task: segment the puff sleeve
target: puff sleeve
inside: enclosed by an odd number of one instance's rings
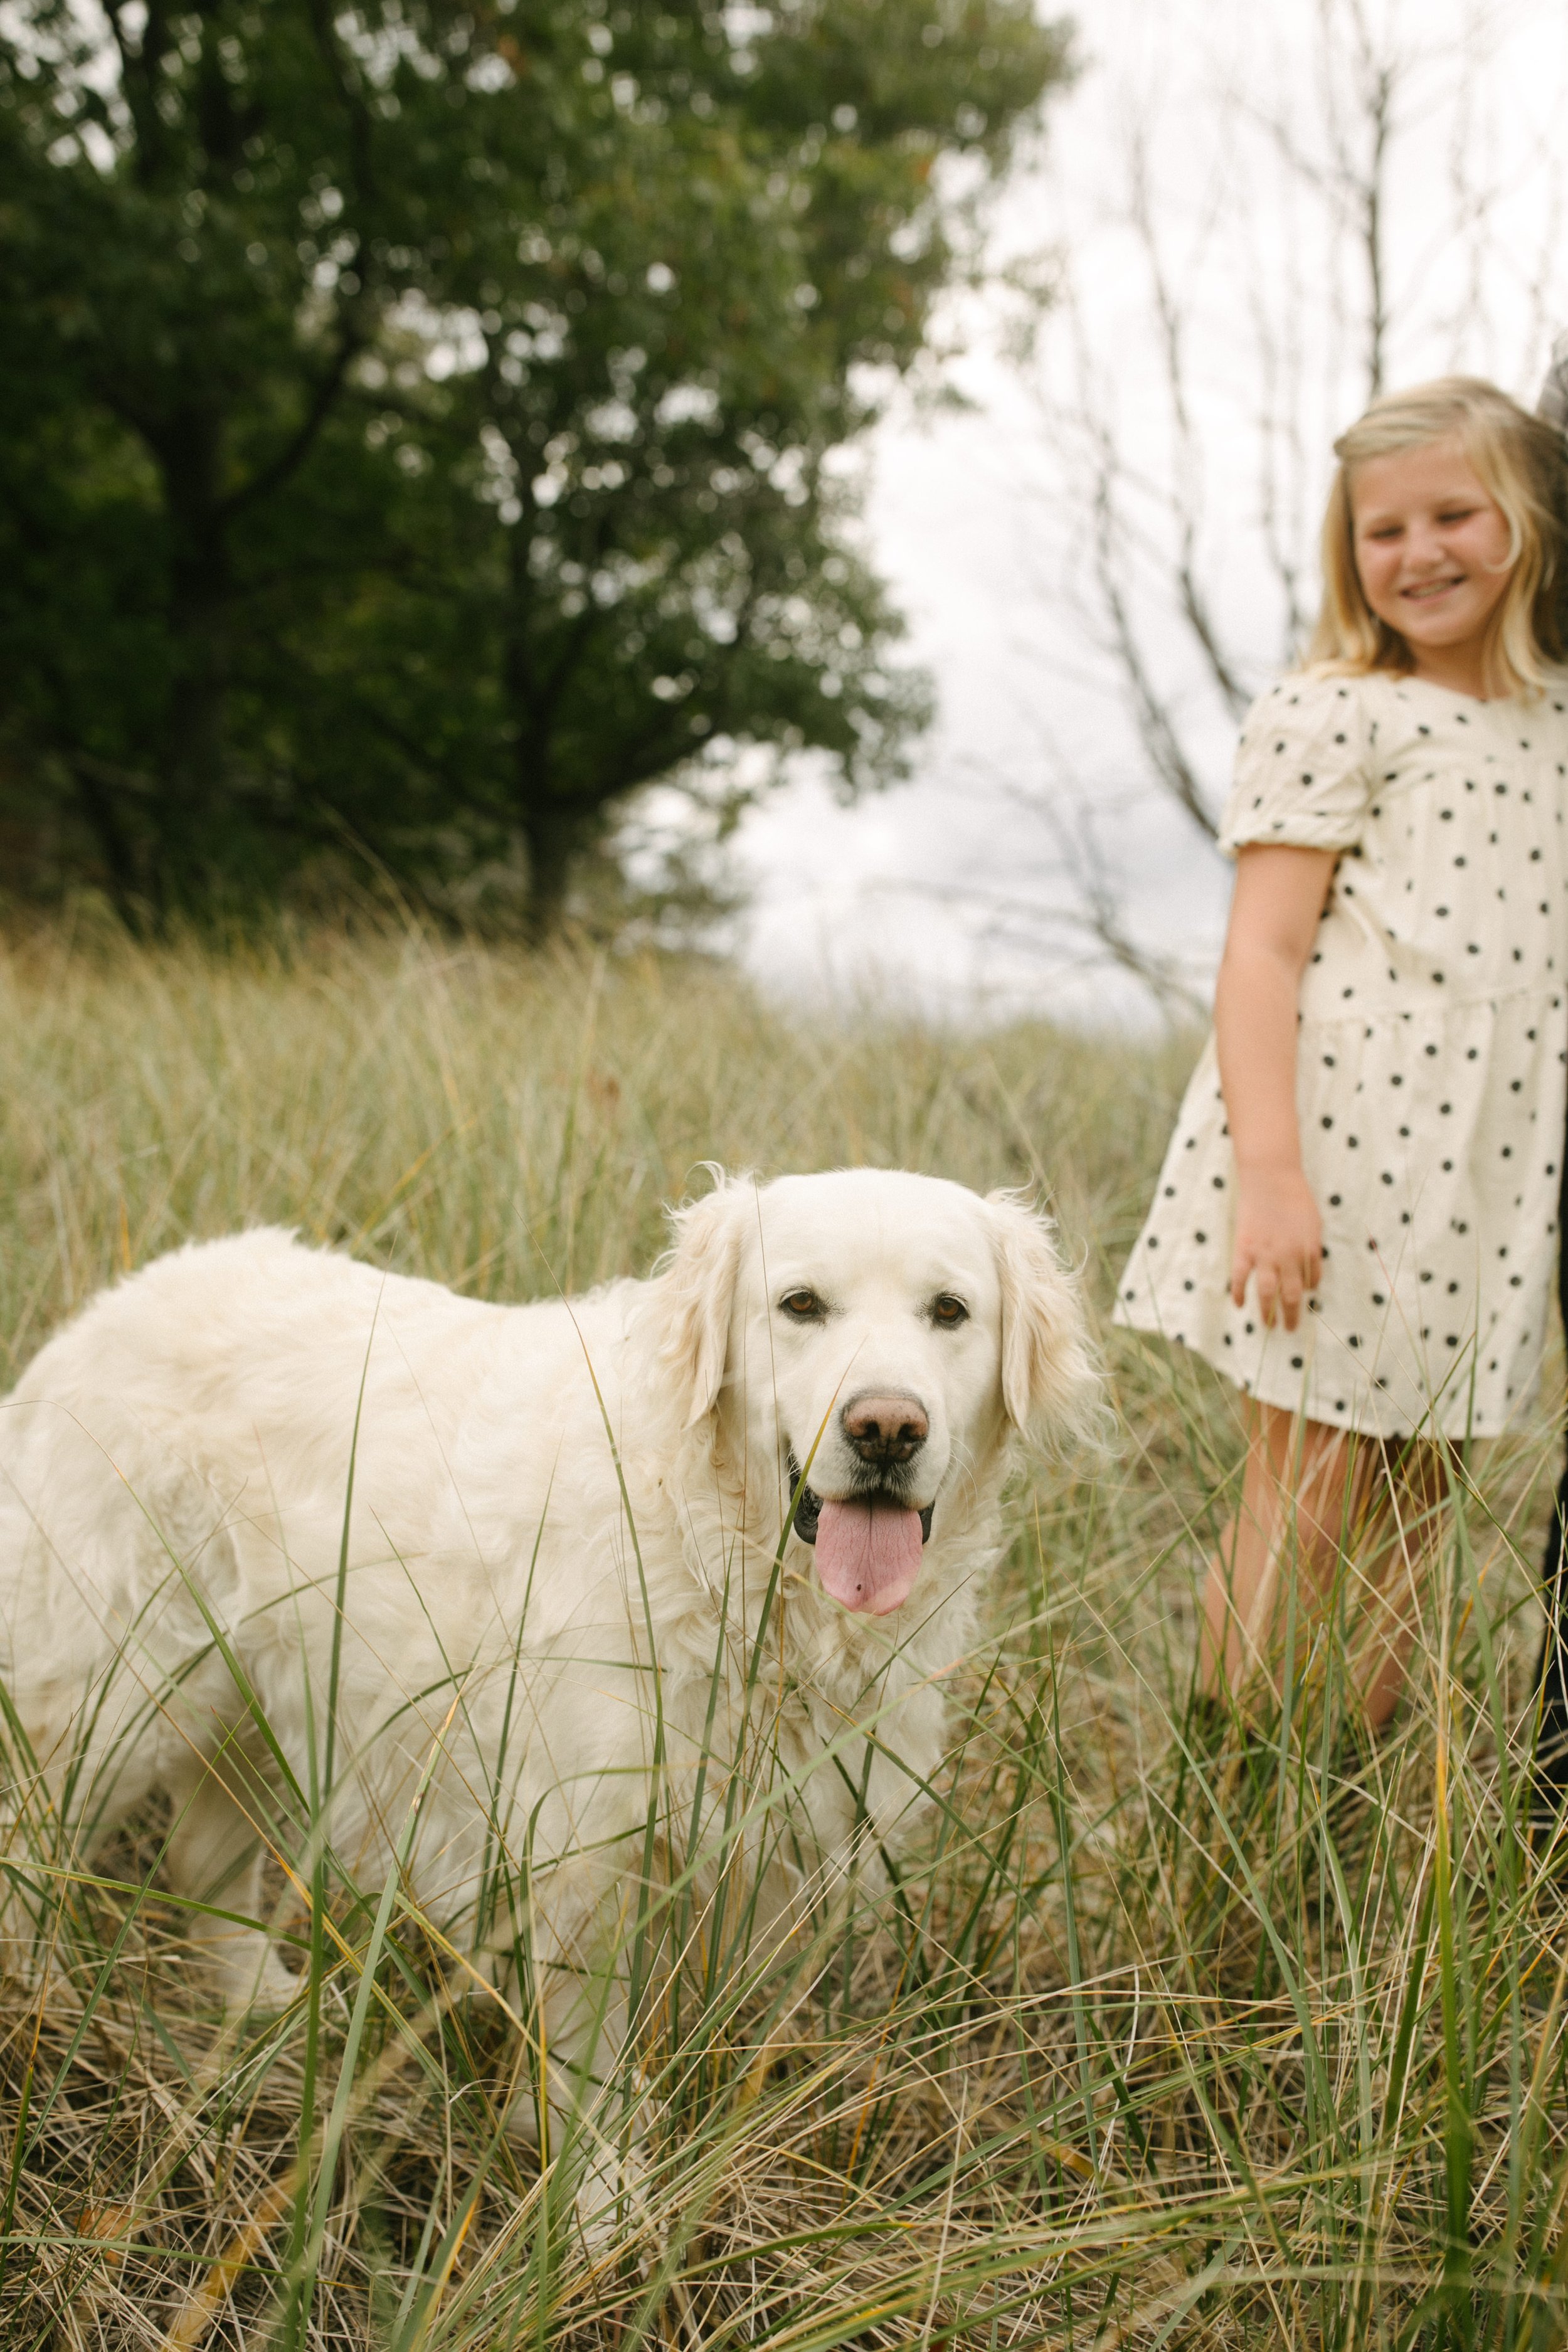
[[[1232,791],[1222,819],[1218,845],[1228,857],[1247,845],[1279,845],[1342,852],[1354,847],[1361,836],[1374,780],[1372,729],[1358,679],[1300,675],[1288,677],[1258,698],[1247,714],[1237,749]]]

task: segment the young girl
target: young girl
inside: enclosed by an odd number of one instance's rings
[[[1496,1433],[1534,1392],[1553,1286],[1568,1064],[1568,698],[1555,597],[1567,545],[1561,437],[1489,383],[1453,377],[1381,399],[1341,438],[1323,533],[1324,602],[1307,667],[1260,697],[1247,718],[1220,842],[1238,868],[1210,1041],[1188,1089],[1149,1218],[1122,1277],[1117,1319],[1185,1343],[1226,1374],[1249,1402],[1242,1503],[1207,1577],[1199,1686],[1213,1693],[1275,1663],[1282,1559],[1299,1564],[1309,1604],[1325,1601],[1347,1552],[1366,1715],[1377,1727],[1396,1704],[1409,1640],[1420,1522],[1443,1492],[1442,1442]]]

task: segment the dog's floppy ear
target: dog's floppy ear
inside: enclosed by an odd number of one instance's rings
[[[1078,1280],[1062,1266],[1051,1222],[1016,1193],[997,1191],[987,1196],[1002,1299],[1002,1396],[1007,1417],[1019,1431],[1038,1437],[1069,1434],[1087,1439],[1100,1434],[1103,1425],[1100,1376],[1090,1344]]]
[[[666,1305],[665,1333],[660,1351],[682,1405],[681,1421],[689,1429],[713,1411],[724,1377],[732,1302],[739,1264],[742,1223],[753,1199],[754,1186],[749,1179],[727,1180],[722,1170],[714,1166],[715,1190],[698,1201],[670,1213],[675,1244],[661,1268]]]

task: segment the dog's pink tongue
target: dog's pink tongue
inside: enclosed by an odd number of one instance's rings
[[[817,1571],[826,1591],[849,1611],[881,1615],[900,1607],[912,1590],[921,1564],[922,1538],[920,1513],[914,1509],[826,1500],[822,1504],[815,1549]]]

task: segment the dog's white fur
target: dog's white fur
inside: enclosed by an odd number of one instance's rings
[[[475,1912],[500,1836],[526,1876],[558,2105],[578,2095],[596,2032],[618,2034],[612,1953],[639,1876],[656,1765],[681,1822],[701,1774],[711,1806],[762,1712],[792,1819],[768,1865],[775,1918],[829,1885],[854,1841],[858,1787],[877,1841],[906,1837],[942,1747],[942,1672],[964,1654],[999,1537],[998,1499],[1013,1437],[1079,1424],[1093,1409],[1094,1379],[1077,1294],[1043,1220],[1015,1200],[909,1174],[858,1171],[718,1186],[676,1216],[674,1250],[653,1280],[617,1282],[577,1301],[492,1307],[259,1230],[176,1252],[101,1295],[45,1347],[0,1412],[0,1672],[33,1759],[11,1796],[13,1853],[23,1853],[22,1814],[65,1813],[79,1853],[161,1789],[174,1809],[167,1871],[179,1895],[255,1918],[260,1903],[258,1834],[277,1841],[289,1809],[258,1721],[263,1717],[302,1788],[324,1744],[351,1459],[331,1829],[334,1851],[364,1888],[381,1885],[401,1843],[407,1885],[426,1915],[501,1971],[517,1921]],[[795,1454],[818,1496],[847,1497],[866,1475],[843,1431],[843,1400],[872,1391],[916,1397],[931,1423],[904,1499],[934,1514],[913,1594],[889,1618],[852,1615],[822,1590],[807,1546],[791,1535],[766,1622]],[[232,1998],[287,1997],[296,1986],[262,1930],[192,1916]],[[968,1309],[957,1328],[932,1319],[939,1295]],[[806,1289],[824,1311],[798,1319]]]

